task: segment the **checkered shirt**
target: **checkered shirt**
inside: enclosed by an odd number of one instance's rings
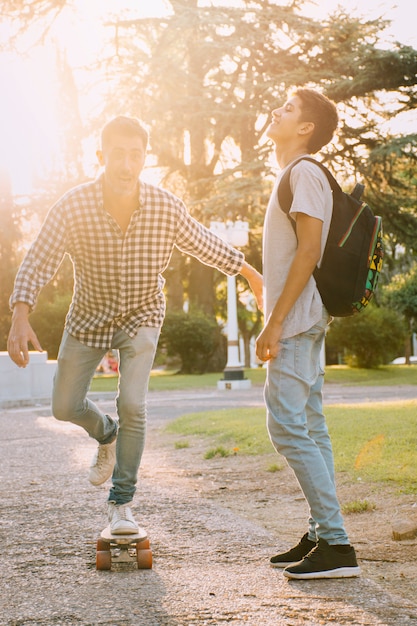
[[[162,273],[167,267],[174,247],[229,275],[239,273],[245,257],[190,216],[181,200],[163,189],[141,182],[139,186],[139,208],[133,214],[125,235],[114,219],[104,209],[102,176],[94,181],[81,185],[69,191],[52,207],[37,237],[19,268],[10,302],[11,307],[18,302],[26,302],[32,310],[35,306],[40,289],[50,281],[59,267],[66,253],[73,262],[75,278],[73,298],[65,322],[66,330],[81,342],[94,348],[109,349],[115,330],[122,329],[132,338],[140,326],[161,327],[165,315],[164,280]]]

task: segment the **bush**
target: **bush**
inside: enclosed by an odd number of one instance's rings
[[[61,295],[63,294],[55,294],[51,297],[49,292],[45,292],[40,295],[35,311],[30,315],[30,322],[35,331],[43,349],[47,352],[49,359],[56,359],[61,341],[66,316],[71,300],[71,294]]]
[[[219,346],[224,347],[224,338],[218,325],[215,320],[198,311],[187,313],[180,311],[175,311],[167,314],[163,325],[160,342],[160,347],[166,350],[169,357],[179,356],[181,360],[181,368],[180,373],[187,374],[200,374],[210,371],[209,366],[211,358],[218,350]],[[224,357],[221,369],[226,364],[226,349],[222,351]]]
[[[349,317],[336,319],[331,325],[327,335],[326,344],[332,350],[343,353],[345,362],[351,367],[370,368],[389,363],[402,349],[406,335],[406,330],[403,316],[391,310],[370,305],[363,313]]]

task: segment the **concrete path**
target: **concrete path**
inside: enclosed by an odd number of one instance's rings
[[[153,452],[145,451],[137,508],[149,531],[154,555],[154,568],[148,571],[98,572],[95,568],[95,541],[103,525],[108,485],[95,489],[87,482],[87,471],[95,446],[78,428],[54,421],[47,406],[3,410],[0,414],[1,439],[0,524],[1,565],[0,600],[0,624],[6,626],[108,625],[117,626],[180,626],[229,624],[258,626],[373,625],[399,626],[417,624],[417,605],[386,593],[380,586],[365,578],[328,581],[286,581],[280,572],[269,568],[268,557],[276,541],[265,529],[186,489],[180,480],[164,479],[164,459]],[[186,412],[240,406],[262,406],[262,388],[255,387],[245,392],[208,390],[185,392],[150,392],[149,397],[149,437],[158,437],[158,428],[166,421]],[[353,388],[330,386],[326,391],[326,403],[417,397],[417,387],[399,389]],[[113,412],[113,397],[101,396],[100,403],[104,409]]]

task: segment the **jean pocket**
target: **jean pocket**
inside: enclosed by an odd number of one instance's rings
[[[296,338],[295,353],[295,360],[294,365],[296,374],[309,385],[316,381],[321,371],[320,360],[320,352],[322,347],[325,334],[325,329],[321,323],[312,327],[306,332],[301,334]]]

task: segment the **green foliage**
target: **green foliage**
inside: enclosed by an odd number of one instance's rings
[[[324,159],[342,181],[362,177],[366,183],[366,199],[384,219],[384,229],[393,257],[398,244],[415,251],[417,217],[416,204],[416,135],[392,138],[384,123],[416,108],[417,51],[408,46],[383,40],[388,20],[372,20],[338,9],[328,18],[316,20],[303,13],[304,0],[285,4],[276,0],[259,0],[226,7],[224,3],[170,2],[170,10],[164,17],[139,19],[103,9],[100,18],[107,25],[108,40],[89,71],[103,70],[111,87],[97,116],[84,127],[97,135],[97,128],[109,117],[120,113],[120,93],[125,107],[151,126],[153,160],[164,177],[163,185],[184,199],[194,216],[207,224],[215,217],[241,216],[250,222],[251,236],[245,256],[260,269],[262,223],[274,175],[269,159],[274,146],[264,140],[272,109],[284,100],[287,90],[294,85],[316,87],[338,102],[341,119],[339,137],[324,152]],[[3,0],[2,19],[7,32],[13,26],[7,45],[18,48],[16,39],[48,41],[50,25],[63,8],[72,9],[65,1]],[[61,114],[62,160],[67,164],[65,178],[79,178],[82,125],[78,113],[76,75],[72,76],[65,55],[57,54]],[[206,295],[214,288],[211,280],[200,280],[201,272],[193,263],[182,263],[167,293],[168,304],[182,305],[185,289],[191,302],[213,315],[218,313],[217,302]],[[251,319],[240,316],[239,322],[246,345],[260,318],[253,315]],[[0,316],[0,342],[9,323],[5,298]],[[387,252],[385,268],[394,269]],[[54,187],[55,174],[49,184]]]
[[[389,285],[384,288],[384,299],[391,308],[403,314],[406,319],[410,322],[410,330],[416,330],[417,310],[417,264],[415,264],[411,270],[407,273],[395,275]]]
[[[176,442],[175,443],[175,449],[186,449],[190,447],[190,443],[187,441],[178,441]]]
[[[403,317],[396,312],[385,308],[379,308],[371,305],[363,313],[350,317],[336,319],[331,325],[325,342],[333,349],[344,353],[345,362],[352,367],[367,368],[373,368],[388,363],[400,353],[406,337],[406,330]]]
[[[345,514],[363,513],[364,512],[375,510],[376,506],[375,504],[366,500],[355,500],[342,505],[342,512]]]
[[[224,446],[219,446],[217,447],[209,450],[205,453],[204,458],[207,460],[212,459],[216,457],[220,457],[225,458],[231,455],[230,451],[223,447]]]
[[[66,314],[68,310],[71,299],[71,294],[64,294],[56,293],[50,296],[48,290],[40,295],[36,310],[30,315],[30,322],[36,333],[43,349],[47,352],[49,359],[56,359],[63,331]]]
[[[283,470],[284,466],[284,465],[276,463],[273,463],[268,466],[266,470],[267,471],[271,473],[275,473]]]
[[[390,22],[380,19],[370,20],[339,10],[327,19],[315,20],[303,14],[303,2],[284,5],[273,0],[259,0],[231,7],[214,4],[171,2],[172,12],[165,19],[115,20],[115,54],[106,71],[121,83],[114,91],[115,99],[108,98],[108,115],[120,109],[118,93],[124,93],[124,103],[150,124],[153,150],[165,175],[164,185],[183,196],[194,216],[207,224],[210,219],[240,216],[249,220],[252,233],[249,256],[259,268],[261,238],[259,234],[272,185],[273,172],[268,158],[273,149],[272,142],[264,142],[264,134],[270,120],[270,112],[285,98],[287,90],[294,85],[317,87],[338,103],[341,118],[339,138],[324,151],[324,159],[342,182],[355,178],[366,179],[366,191],[384,222],[385,232],[397,242],[412,245],[413,226],[417,221],[415,203],[407,204],[407,195],[415,195],[413,183],[416,137],[410,134],[401,150],[387,131],[385,122],[401,112],[414,109],[417,78],[417,51],[399,43],[384,45],[384,30]],[[189,144],[188,159],[184,158],[184,136]],[[371,152],[373,156],[370,168],[368,161]],[[205,288],[198,280],[193,283]]]
[[[383,273],[388,283],[393,274],[399,271],[405,272],[410,269],[408,265],[413,259],[416,251],[417,209],[417,134],[394,137],[387,137],[384,142],[377,142],[368,155],[366,166],[363,171],[364,178],[366,183],[365,194],[365,199],[378,215],[382,215],[385,238],[385,255]],[[399,253],[399,249],[405,250],[405,253]]]
[[[66,256],[58,271],[50,283],[45,286],[39,295],[35,310],[30,316],[30,322],[40,342],[42,347],[47,353],[49,359],[56,359],[63,332],[66,315],[68,311],[72,296],[73,286],[73,270],[72,263]]]
[[[15,274],[18,266],[17,249],[21,241],[20,222],[17,208],[14,202],[12,194],[11,182],[6,172],[0,166],[0,283],[1,287],[0,292],[0,351],[6,350],[8,333],[10,328],[11,318],[11,314],[9,308],[9,298],[13,288]]]
[[[182,362],[181,373],[186,374],[196,373],[201,374],[207,371],[210,357],[224,340],[220,328],[215,320],[198,311],[187,313],[181,311],[167,312],[161,335],[160,345],[167,350],[168,356],[179,356]],[[223,362],[226,363],[226,354]]]

